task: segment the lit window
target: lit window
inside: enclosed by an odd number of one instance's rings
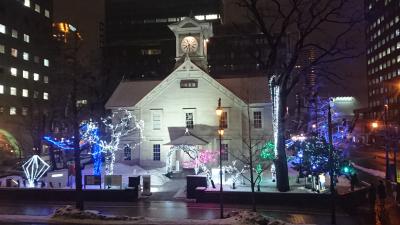
[[[40,78],[39,74],[37,73],[35,73],[33,74],[34,78],[33,77],[34,81],[38,81]]]
[[[29,72],[24,70],[23,71],[23,78],[25,79],[29,79]]]
[[[23,89],[22,92],[22,96],[25,97],[29,97],[29,93],[28,89]]]
[[[34,56],[34,61],[35,63],[39,63],[40,59],[38,56]]]
[[[28,43],[30,42],[30,36],[26,34],[24,34],[24,41]]]
[[[0,33],[6,34],[4,33],[6,33],[6,29],[5,25],[1,24],[0,25]]]
[[[22,107],[22,114],[23,116],[27,116],[28,114],[28,108],[26,107]]]
[[[14,87],[10,87],[10,95],[16,96],[17,94],[17,89]]]
[[[204,20],[205,18],[205,16],[203,15],[199,15],[195,16],[195,19],[198,20]]]
[[[160,154],[161,156],[160,151],[160,144],[153,144],[153,161],[160,161]]]
[[[262,115],[261,111],[256,111],[254,112],[253,113],[253,119],[254,127],[255,129],[259,129],[262,128]]]
[[[10,107],[10,115],[16,115],[16,107]]]
[[[49,83],[49,77],[48,76],[44,76],[43,79],[44,83],[47,83],[45,84]]]
[[[216,14],[209,14],[211,15],[207,15],[205,16],[206,20],[213,20],[218,19],[218,15]]]
[[[4,54],[5,52],[5,46],[0,44],[0,53]]]
[[[30,7],[30,0],[24,0],[24,6],[29,7]]]
[[[30,60],[29,59],[29,53],[25,52],[23,52],[23,59],[26,61]]]
[[[48,100],[49,96],[50,95],[46,92],[43,93],[43,98],[44,100]]]
[[[11,33],[13,34],[11,36],[14,38],[18,38],[18,31],[14,29],[13,28]]]
[[[0,94],[4,94],[4,85],[0,85]]]
[[[50,18],[50,14],[49,10],[45,9],[44,12],[45,17]]]
[[[18,50],[14,48],[11,48],[11,55],[16,58],[18,57]]]
[[[40,13],[40,5],[36,4],[35,5],[35,11],[39,13]]]
[[[49,60],[48,59],[44,59],[43,62],[44,66],[49,67]]]
[[[11,69],[10,67],[10,74],[13,76],[17,76],[17,69],[12,67]]]

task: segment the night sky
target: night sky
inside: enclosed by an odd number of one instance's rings
[[[104,0],[56,0],[54,3],[54,20],[68,22],[77,27],[83,37],[85,42],[82,53],[84,55],[99,54],[99,23],[104,21]],[[367,92],[366,69],[366,62],[365,55],[358,58],[345,60],[332,66],[337,74],[341,75],[342,80],[336,78],[337,84],[324,80],[321,95],[340,96],[355,96],[360,102],[362,107],[367,106]],[[230,4],[231,0],[225,6],[224,20],[229,21],[240,22],[245,15],[244,13],[238,13],[238,9],[234,5]],[[354,37],[359,45],[360,50],[365,50],[364,28],[361,25],[357,28],[359,35]],[[363,0],[357,0],[359,4],[362,8]]]

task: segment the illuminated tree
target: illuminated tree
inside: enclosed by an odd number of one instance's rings
[[[142,120],[137,120],[135,115],[127,110],[119,109],[120,110],[113,111],[112,115],[102,120],[103,125],[105,126],[109,134],[108,140],[100,140],[99,146],[100,146],[104,154],[105,160],[105,171],[108,176],[113,174],[114,165],[116,157],[116,152],[119,150],[121,138],[130,135],[137,138],[136,142],[131,146],[133,150],[141,143],[143,139],[143,135],[144,123]]]
[[[356,1],[342,0],[322,0],[318,1],[300,0],[233,0],[245,10],[248,21],[257,29],[257,33],[266,45],[250,54],[257,60],[261,68],[270,80],[270,87],[272,94],[275,152],[277,157],[275,161],[277,176],[277,190],[284,192],[289,190],[289,183],[285,142],[287,101],[294,88],[298,83],[313,67],[324,67],[328,64],[355,57],[362,54],[355,48],[356,44],[352,35],[359,35],[356,26],[362,20],[363,10]],[[312,48],[320,53],[305,66],[298,67],[302,54]],[[329,80],[334,79],[338,74],[328,70],[320,75]],[[245,30],[240,30],[241,34],[250,33]],[[351,13],[345,12],[351,8]],[[256,49],[258,41],[254,44]]]

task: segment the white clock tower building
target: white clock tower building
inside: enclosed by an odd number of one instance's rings
[[[213,35],[213,31],[212,24],[208,22],[201,22],[196,20],[192,18],[187,17],[180,21],[180,22],[169,25],[169,28],[174,32],[176,39],[176,60],[178,64],[183,57],[189,56],[191,60],[199,66],[206,70],[208,65],[207,60],[207,45],[208,41]]]

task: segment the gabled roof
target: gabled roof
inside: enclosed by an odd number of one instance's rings
[[[172,76],[175,72],[185,70],[189,68],[196,69],[202,72],[210,82],[214,82],[220,84],[222,87],[227,89],[225,95],[230,93],[243,103],[265,103],[270,101],[268,86],[268,81],[265,76],[253,77],[247,77],[215,79],[210,76],[195,64],[188,59],[187,59],[166,78],[162,81],[122,81],[107,102],[105,107],[108,109],[113,108],[123,108],[128,107],[128,108],[136,106],[138,103],[143,102],[146,96],[157,88],[162,88],[159,86],[165,86],[165,83],[170,82],[174,79]]]
[[[208,143],[208,142],[192,134],[188,131],[186,131],[185,134],[173,140],[166,144],[164,145],[207,145]]]

